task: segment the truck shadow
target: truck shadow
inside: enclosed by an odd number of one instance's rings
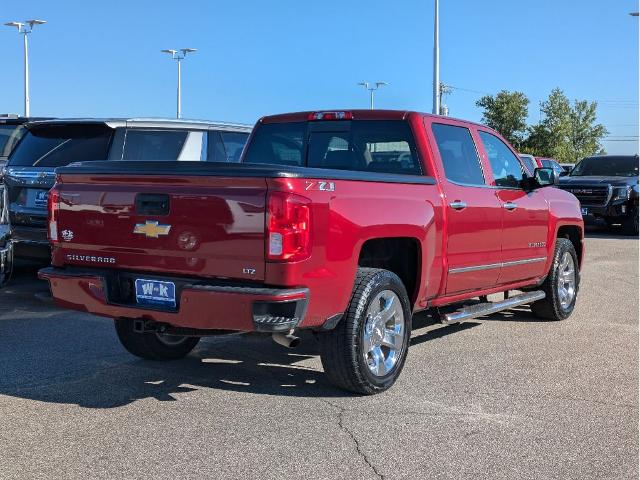
[[[0,396],[4,395],[50,403],[73,404],[86,408],[107,409],[125,406],[138,400],[153,399],[163,402],[181,401],[189,392],[205,389],[247,393],[252,395],[290,397],[337,397],[354,396],[332,386],[325,377],[318,356],[318,344],[312,334],[304,333],[300,347],[290,350],[275,344],[269,337],[234,335],[204,339],[188,357],[178,361],[156,362],[138,359],[123,350],[116,337],[111,321],[91,316],[66,312],[33,300],[31,306],[0,312]],[[479,325],[471,322],[463,325],[443,326],[426,332],[418,331],[412,340],[412,347]],[[433,321],[427,316],[417,316],[416,329],[428,327]],[[0,303],[12,295],[2,293]]]
[[[106,409],[124,406],[139,400],[152,399],[163,402],[181,401],[190,392],[203,389],[248,393],[253,395],[289,397],[340,397],[353,395],[334,388],[325,378],[319,358],[318,344],[312,334],[305,332],[300,348],[289,350],[276,344],[268,337],[233,335],[203,339],[195,350],[185,359],[169,362],[156,362],[137,359],[125,351],[118,343],[111,320],[58,309],[46,297],[46,283],[37,281],[25,271],[12,285],[0,291],[0,394],[51,403],[74,404],[87,408]],[[457,325],[441,325],[425,311],[414,316],[411,349],[424,348],[423,344],[479,326],[483,320],[532,321],[533,317],[528,309],[502,313]]]

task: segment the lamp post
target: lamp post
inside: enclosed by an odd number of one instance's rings
[[[171,49],[160,50],[161,52],[170,54],[173,59],[177,61],[177,101],[176,118],[180,119],[182,114],[181,113],[181,61],[185,58],[188,53],[192,53],[198,50],[191,48],[183,48],[179,50]]]
[[[441,107],[440,74],[440,69],[439,64],[440,60],[439,39],[439,0],[434,0],[435,4],[434,21],[434,40],[433,63],[433,102],[432,113],[438,115],[440,114]]]
[[[379,81],[374,83],[370,83],[366,81],[365,82],[361,82],[357,84],[361,86],[362,86],[367,90],[369,91],[370,95],[370,109],[374,109],[374,92],[382,86],[385,86],[390,84],[387,82],[381,82]]]
[[[34,20],[27,20],[23,22],[11,22],[5,23],[6,26],[15,27],[17,28],[19,33],[23,35],[24,49],[24,116],[28,117],[30,114],[29,79],[29,70],[28,47],[28,36],[32,31],[34,26],[46,23],[46,21],[33,19]]]

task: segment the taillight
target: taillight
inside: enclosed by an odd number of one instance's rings
[[[352,112],[348,111],[326,111],[324,112],[313,112],[308,115],[308,121],[329,120],[352,120]]]
[[[298,195],[284,192],[271,192],[268,198],[267,221],[267,259],[281,261],[297,261],[307,258],[310,254],[311,243],[310,238],[310,199]]]
[[[58,242],[58,224],[57,224],[59,213],[59,206],[60,196],[59,191],[54,187],[49,191],[48,198],[48,237],[50,242],[54,243]]]

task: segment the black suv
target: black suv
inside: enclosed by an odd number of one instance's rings
[[[617,156],[609,156],[595,156],[584,158],[573,168],[569,175],[561,178],[559,187],[574,194],[580,202],[583,216],[589,216],[604,220],[608,225],[621,224],[625,232],[630,235],[638,235],[638,196],[639,155]]]

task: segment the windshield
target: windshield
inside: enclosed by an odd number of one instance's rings
[[[412,133],[408,123],[401,121],[346,121],[277,123],[260,125],[248,147],[243,162],[248,163],[264,163],[332,169],[420,175],[421,169]]]
[[[584,159],[574,167],[569,176],[618,176],[623,177],[638,176],[639,169],[637,156],[607,156],[605,157],[592,157]]]
[[[113,130],[103,124],[89,124],[87,125],[45,125],[33,127],[29,130],[9,159],[9,166],[56,167],[65,166],[73,162],[96,160],[107,160],[109,145]]]
[[[12,125],[4,124],[0,126],[0,158],[4,158],[8,157],[24,133],[25,129],[23,125]]]

